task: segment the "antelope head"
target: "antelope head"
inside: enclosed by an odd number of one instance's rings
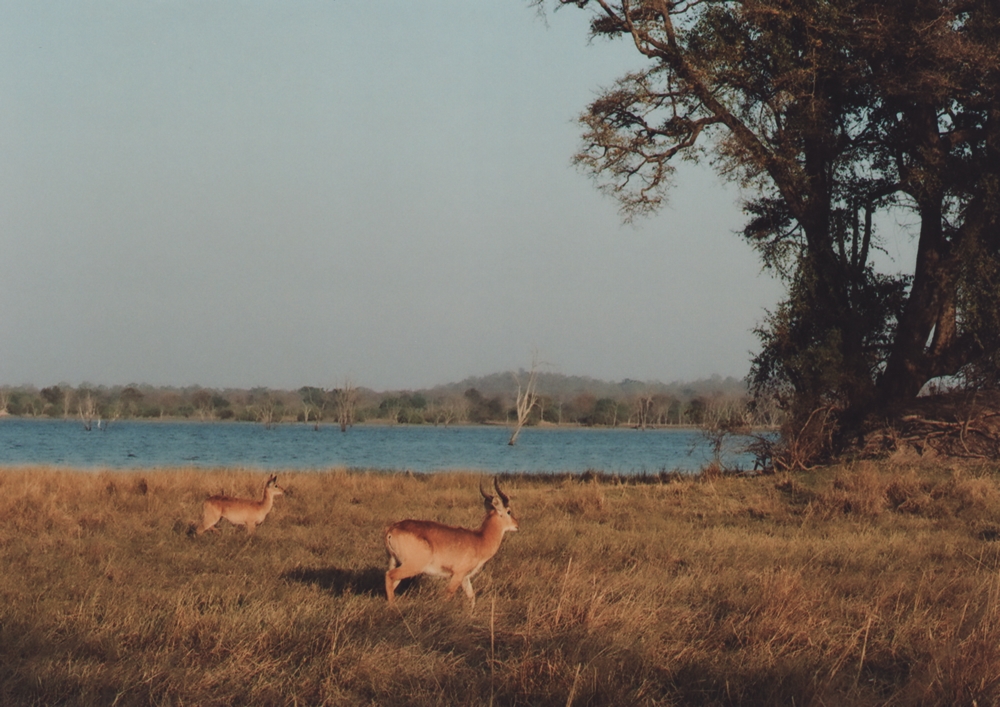
[[[493,484],[496,495],[487,494],[482,486],[482,481],[480,481],[480,492],[484,499],[484,507],[488,514],[495,512],[498,518],[502,521],[507,521],[502,524],[503,531],[514,531],[518,530],[518,523],[516,519],[512,514],[510,506],[510,499],[500,488],[496,477],[494,477]]]

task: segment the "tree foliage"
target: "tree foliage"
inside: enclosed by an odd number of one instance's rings
[[[643,70],[626,74],[594,100],[582,115],[583,145],[575,160],[618,200],[626,220],[659,209],[675,175],[677,160],[705,161],[742,188],[747,219],[743,233],[768,269],[787,282],[787,296],[758,328],[762,346],[750,373],[756,394],[779,396],[796,421],[816,419],[815,410],[828,409],[844,432],[855,432],[873,411],[884,413],[915,397],[928,380],[948,375],[976,385],[996,385],[1000,353],[1000,6],[984,0],[751,0],[743,2],[716,0],[560,0],[590,11],[593,37],[628,40],[647,61]],[[878,273],[872,259],[883,240],[877,223],[905,215],[917,240],[917,260],[908,274]]]
[[[456,423],[509,425],[517,414],[515,376],[509,372],[503,375],[490,375],[424,390],[378,392],[345,382],[341,388],[301,387],[294,391],[265,388],[219,390],[196,386],[181,388],[142,385],[73,387],[67,384],[39,389],[32,386],[0,386],[0,415],[77,419],[104,430],[121,420],[158,419],[224,420],[270,424],[301,422],[312,424],[317,430],[321,422],[338,424],[343,431],[358,422],[377,421],[393,423],[446,425]],[[714,377],[707,380],[667,384],[627,380],[617,383],[551,373],[538,375],[538,386],[551,388],[546,394],[539,394],[524,424],[528,426],[546,423],[592,426],[653,427],[700,424],[712,425],[747,414],[746,387],[737,380]],[[772,427],[776,420],[760,410],[750,423]],[[461,388],[470,381],[482,385],[488,396],[475,387]],[[503,381],[507,387],[494,388],[496,381]]]

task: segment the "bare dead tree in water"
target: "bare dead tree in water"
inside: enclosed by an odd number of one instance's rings
[[[523,389],[518,374],[513,375],[518,387],[516,397],[516,410],[517,418],[513,432],[507,445],[514,445],[521,429],[527,421],[531,411],[538,404],[538,396],[536,391],[538,367],[537,354],[532,358],[532,366],[526,384]]]
[[[303,422],[307,424],[310,422],[310,415],[312,415],[314,432],[319,430],[319,423],[323,416],[325,408],[329,401],[329,396],[327,392],[319,388],[306,386],[299,389],[303,411]]]
[[[645,430],[651,423],[651,417],[653,408],[654,398],[652,394],[648,393],[643,393],[636,398],[635,405],[635,410],[637,418],[636,428],[640,430]]]
[[[353,424],[358,395],[357,389],[349,379],[346,379],[342,388],[332,390],[331,395],[336,412],[341,432],[346,432],[347,428]]]
[[[97,403],[89,390],[78,392],[77,404],[78,412],[85,430],[89,431],[92,429],[94,418],[97,417],[98,411]]]

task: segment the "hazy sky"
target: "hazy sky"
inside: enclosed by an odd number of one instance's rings
[[[744,376],[757,339],[750,332],[781,293],[734,231],[742,224],[734,190],[724,188],[707,169],[686,171],[663,214],[631,226],[622,225],[616,206],[570,163],[580,139],[575,119],[599,88],[639,63],[633,48],[586,40],[586,14],[568,9],[541,18],[525,0],[447,0],[419,3],[398,0],[246,1],[222,0],[3,0],[0,8],[0,384],[93,383],[295,388],[337,386],[345,379],[380,390],[423,387],[530,365],[534,349],[549,370],[608,379],[685,380],[717,374]]]

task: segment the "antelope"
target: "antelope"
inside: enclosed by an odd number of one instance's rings
[[[480,491],[484,499],[486,515],[478,530],[451,526],[432,521],[407,519],[390,525],[385,532],[385,543],[389,556],[389,567],[385,580],[387,598],[390,606],[395,604],[395,591],[401,580],[423,574],[452,577],[446,587],[446,600],[452,598],[460,585],[471,602],[470,611],[475,607],[475,594],[470,581],[496,553],[506,532],[518,530],[518,522],[511,512],[509,499],[502,491],[494,477],[495,496],[487,494],[480,483]]]
[[[284,495],[284,489],[277,485],[277,477],[273,473],[268,479],[265,485],[262,499],[258,501],[219,495],[212,496],[205,500],[203,507],[203,519],[196,533],[200,535],[209,530],[219,532],[216,526],[220,519],[224,518],[234,525],[245,525],[248,535],[253,535],[257,525],[262,523],[272,508],[275,496]]]

